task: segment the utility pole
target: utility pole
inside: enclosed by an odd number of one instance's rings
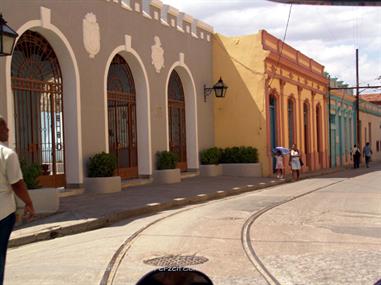
[[[333,90],[355,90],[356,88],[356,128],[357,132],[356,139],[356,144],[360,149],[361,139],[360,117],[360,108],[359,99],[360,89],[364,90],[365,89],[376,89],[381,88],[381,85],[375,86],[368,86],[370,85],[364,86],[359,86],[359,66],[358,49],[356,49],[356,86],[354,87],[330,87],[330,83],[328,86],[329,97],[330,99],[330,91]],[[329,104],[329,112],[330,114],[330,109],[331,107],[329,102]],[[329,127],[330,125],[330,120],[329,122]]]
[[[360,146],[361,142],[361,135],[360,122],[360,118],[359,97],[359,68],[358,49],[356,49],[356,110],[357,116],[356,114],[357,126],[357,145],[360,150],[361,148]]]

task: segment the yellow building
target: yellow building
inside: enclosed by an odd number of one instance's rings
[[[364,100],[360,99],[360,131],[361,129],[360,137],[361,140],[360,143],[361,150],[367,142],[369,142],[373,152],[372,156],[372,160],[377,161],[381,160],[381,110],[380,106],[371,103]]]
[[[223,100],[215,99],[214,109],[215,115],[215,142],[218,147],[238,146],[242,145],[257,147],[259,154],[259,160],[262,165],[262,174],[266,176],[271,175],[273,167],[272,149],[276,146],[290,147],[294,142],[301,151],[305,164],[304,169],[308,171],[328,167],[327,109],[326,104],[326,97],[328,81],[324,76],[324,67],[262,29],[257,34],[237,37],[226,37],[219,34],[215,35],[213,45],[213,74],[215,81],[221,76],[229,87],[228,94]]]

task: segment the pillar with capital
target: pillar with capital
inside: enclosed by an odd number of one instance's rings
[[[311,122],[310,126],[312,131],[311,132],[311,153],[310,151],[311,159],[311,170],[315,170],[318,169],[318,165],[319,165],[318,161],[317,144],[317,132],[316,111],[315,100],[316,94],[313,90],[311,93],[311,115],[310,113],[311,118]]]

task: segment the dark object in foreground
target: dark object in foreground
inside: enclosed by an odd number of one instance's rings
[[[213,285],[212,281],[204,273],[194,270],[190,268],[180,267],[165,267],[150,272],[141,278],[136,285]]]
[[[320,5],[339,6],[381,6],[381,1],[375,0],[362,1],[354,0],[303,0],[270,0],[270,1],[288,4],[293,4],[314,5]]]

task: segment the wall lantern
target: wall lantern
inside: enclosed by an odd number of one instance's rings
[[[3,18],[1,13],[0,16],[0,56],[8,56],[12,54],[13,49],[15,42],[16,39],[18,35],[15,31],[6,24],[7,23]]]
[[[226,86],[221,78],[220,76],[220,78],[216,84],[211,88],[207,88],[204,84],[204,102],[206,102],[206,97],[210,95],[213,90],[217,98],[221,98],[225,97],[226,93],[228,87]]]

